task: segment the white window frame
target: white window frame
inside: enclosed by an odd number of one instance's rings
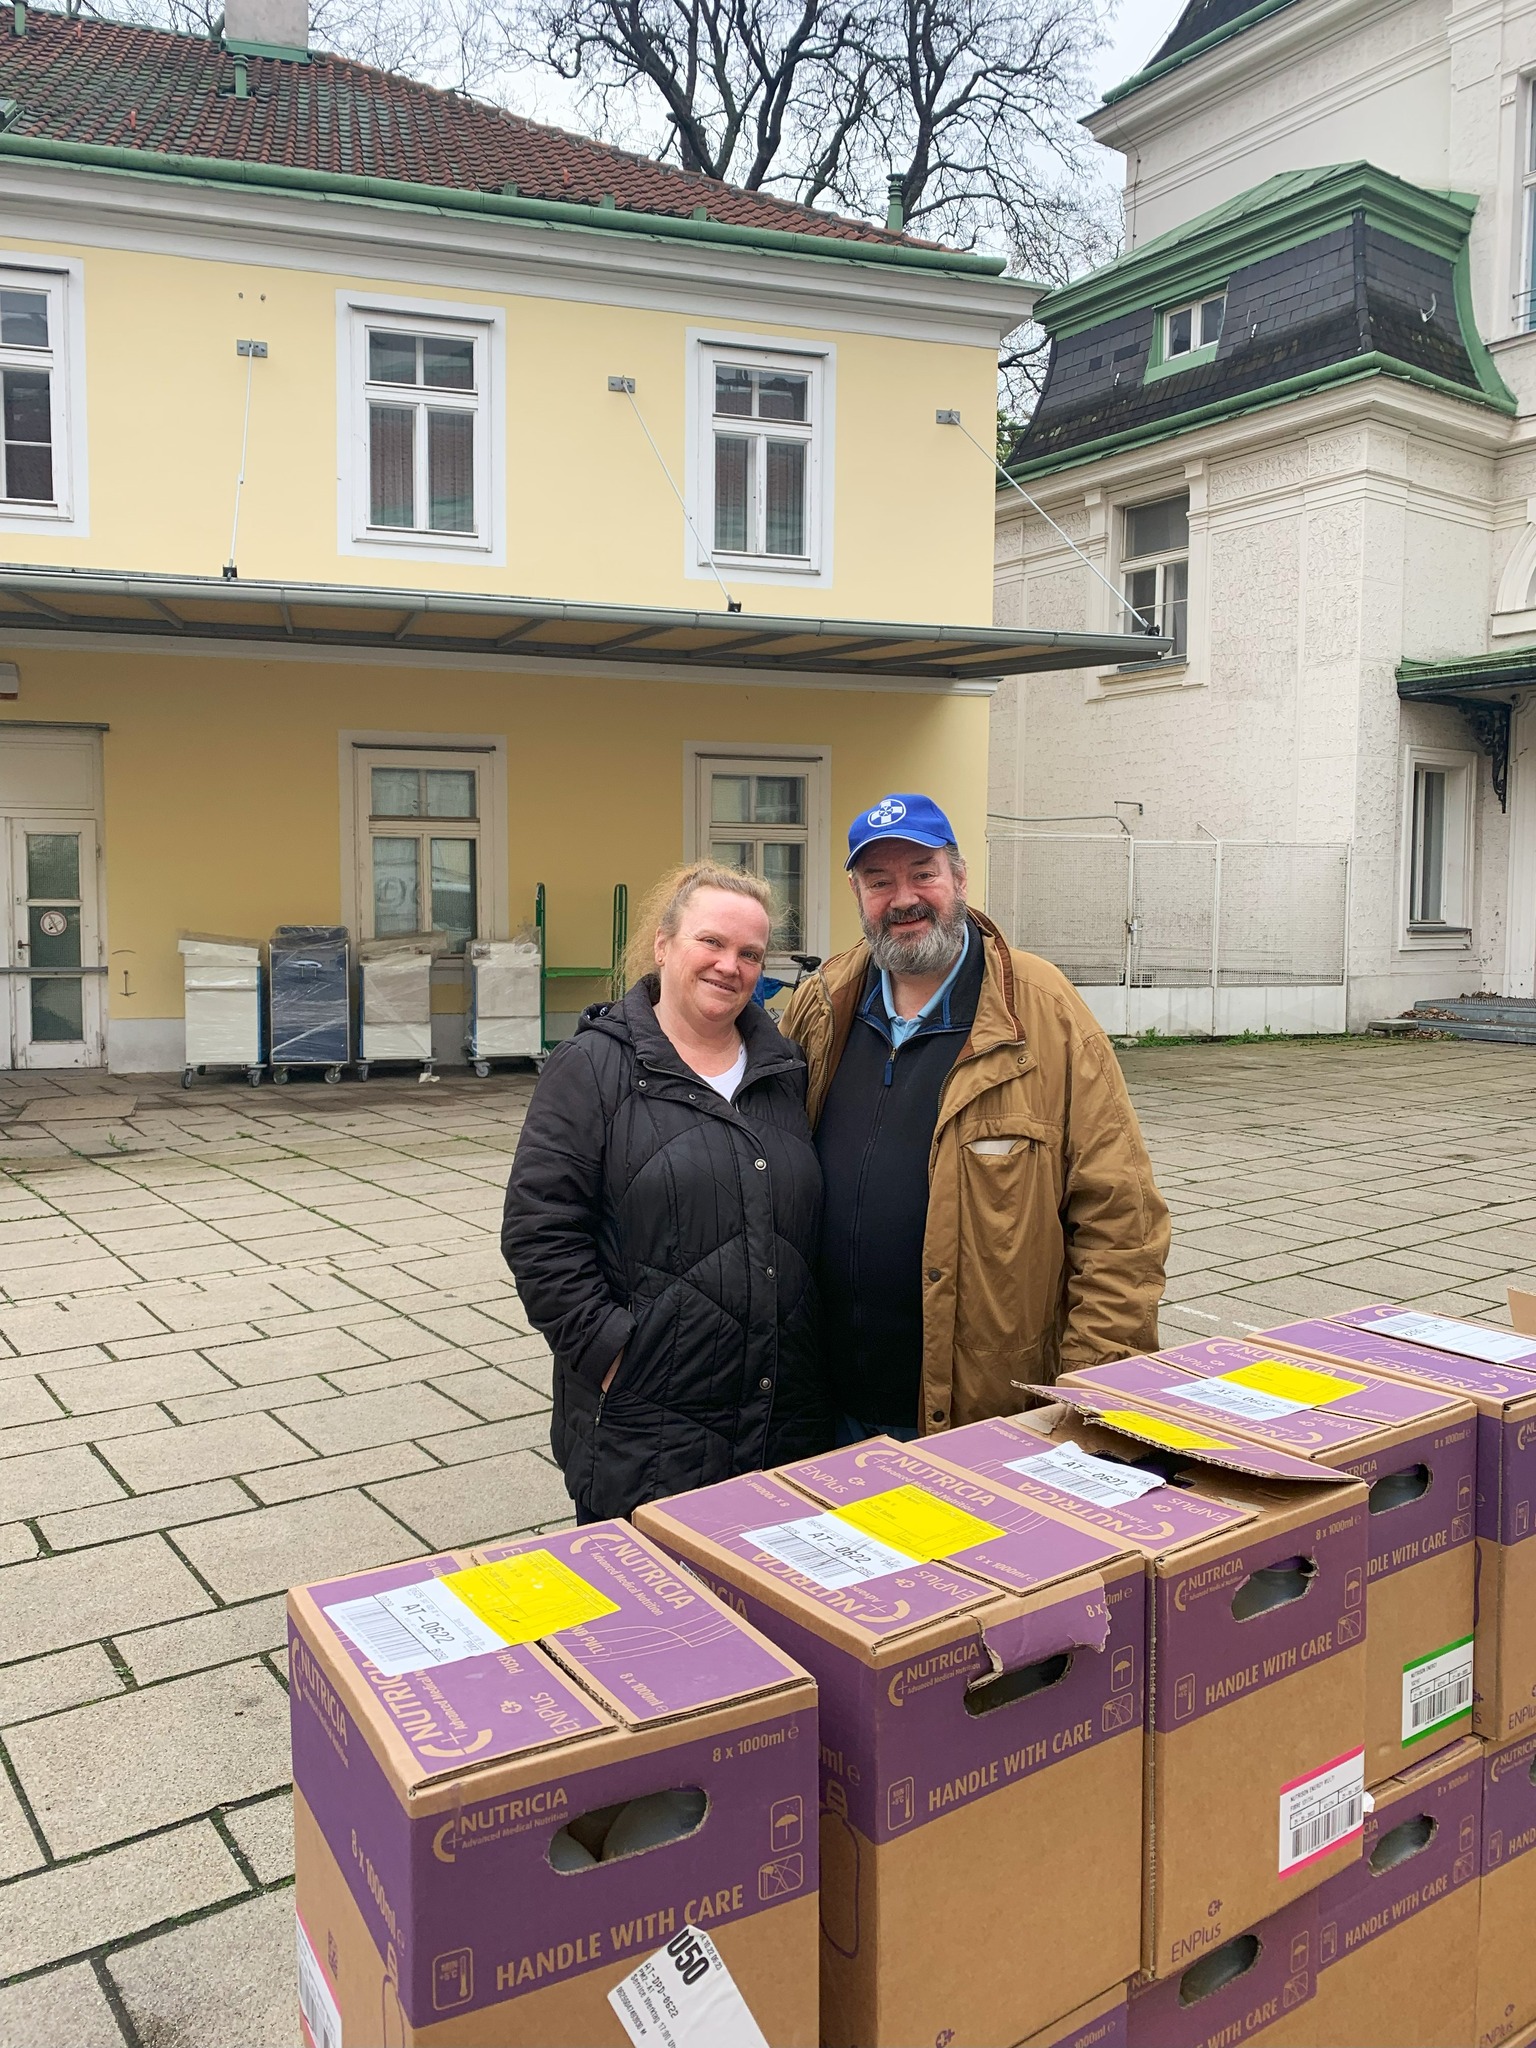
[[[477,774],[476,819],[401,820],[399,836],[430,836],[467,837],[476,839],[476,937],[505,937],[509,934],[507,881],[506,740],[504,736],[373,732],[343,732],[340,736],[342,888],[343,921],[362,939],[373,938],[371,772],[374,767],[469,769]],[[457,983],[462,979],[462,956],[455,953],[434,962],[434,977]]]
[[[338,550],[344,555],[452,563],[470,559],[493,566],[505,564],[505,313],[493,306],[339,293],[338,298],[338,396],[339,463]],[[368,333],[372,328],[471,340],[477,349],[474,451],[475,533],[459,535],[437,531],[375,527],[371,523]],[[449,406],[463,404],[453,393],[443,393]],[[416,387],[416,403],[427,403],[423,387]]]
[[[1155,605],[1160,630],[1165,597],[1165,569],[1181,561],[1185,567],[1185,646],[1181,653],[1170,652],[1160,660],[1182,670],[1189,663],[1192,544],[1188,534],[1183,550],[1172,549],[1148,555],[1130,555],[1125,551],[1129,515],[1142,508],[1180,497],[1186,499],[1186,527],[1192,506],[1192,495],[1187,481],[1168,490],[1138,494],[1115,504],[1113,521],[1116,556],[1116,583],[1122,598],[1117,629],[1126,633],[1138,630],[1131,622],[1139,608],[1132,606],[1127,589],[1130,574],[1152,567],[1157,572]],[[1135,677],[1140,671],[1140,664],[1130,663],[1122,672]],[[1148,662],[1159,662],[1159,656],[1149,653]]]
[[[1466,950],[1471,946],[1474,876],[1474,831],[1479,755],[1470,751],[1411,745],[1403,750],[1400,876],[1401,950]],[[1421,769],[1447,774],[1442,887],[1442,921],[1436,925],[1414,924],[1411,917],[1414,875],[1415,823],[1418,777]]]
[[[830,345],[801,345],[780,337],[690,330],[687,339],[692,371],[687,416],[687,521],[685,525],[685,573],[690,579],[714,582],[716,571],[729,583],[789,583],[827,585],[832,579],[832,542],[836,349]],[[808,375],[806,438],[808,445],[806,500],[807,554],[799,558],[714,550],[714,394],[716,365],[723,363]]]
[[[1169,308],[1162,313],[1161,358],[1164,363],[1174,362],[1185,356],[1197,355],[1218,345],[1225,318],[1226,290],[1224,286],[1220,291],[1208,292]],[[1217,301],[1222,305],[1222,320],[1215,340],[1210,342],[1195,338],[1202,328],[1204,307]],[[1171,345],[1172,322],[1184,311],[1191,315],[1191,340],[1189,347],[1175,351]]]
[[[1528,75],[1520,78],[1517,101],[1517,136],[1515,172],[1517,184],[1516,224],[1518,238],[1515,267],[1516,287],[1510,303],[1510,331],[1519,335],[1536,331],[1536,77]]]
[[[67,532],[84,538],[88,534],[83,299],[83,265],[79,260],[23,254],[0,248],[0,285],[49,294],[49,364],[54,500],[48,504],[0,498],[0,533]]]
[[[684,858],[689,861],[706,858],[714,832],[708,788],[710,776],[721,773],[804,775],[806,779],[806,885],[804,950],[828,958],[830,951],[830,798],[831,748],[826,747],[726,742],[686,742],[684,786]],[[770,953],[766,969],[777,979],[793,978],[798,971],[786,954]]]

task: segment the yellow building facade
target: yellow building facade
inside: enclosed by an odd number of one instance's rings
[[[521,124],[465,132],[453,185],[438,154],[400,178],[331,168],[317,111],[343,100],[374,123],[460,119],[449,98],[308,52],[202,41],[17,10],[25,33],[0,37],[0,87],[23,111],[0,132],[0,854],[12,900],[0,1061],[160,1072],[183,1064],[181,933],[265,936],[280,924],[345,925],[355,941],[435,926],[446,951],[433,970],[436,1056],[459,1053],[463,943],[523,928],[546,885],[550,965],[606,960],[614,884],[640,892],[666,865],[713,849],[773,873],[785,901],[780,951],[832,952],[856,935],[839,849],[850,816],[891,789],[929,790],[977,852],[984,841],[988,700],[998,673],[1075,658],[1071,637],[990,630],[993,478],[985,455],[939,414],[954,413],[990,448],[998,339],[1028,313],[1031,292],[987,264],[761,200],[718,222],[691,178]],[[101,64],[164,77],[156,130],[85,142],[64,132],[65,67],[96,36]],[[178,100],[236,101],[242,127],[195,151],[167,149]],[[595,200],[531,197],[528,167],[486,189],[505,129],[553,192],[608,177]],[[551,1001],[552,1029],[604,989],[569,981]]]

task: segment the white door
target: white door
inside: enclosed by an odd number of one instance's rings
[[[12,914],[9,924],[8,980],[11,992],[10,1041],[11,1064],[19,1068],[93,1067],[102,1064],[104,975],[98,917],[96,828],[93,819],[11,818],[7,847]]]

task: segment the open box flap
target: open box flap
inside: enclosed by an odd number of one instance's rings
[[[1285,1361],[1252,1349],[1250,1363],[1234,1361],[1229,1372],[1216,1368],[1203,1372],[1160,1357],[1122,1359],[1062,1376],[1062,1383],[1108,1399],[1128,1394],[1133,1402],[1150,1404],[1199,1431],[1211,1426],[1220,1434],[1235,1433],[1304,1456],[1358,1446],[1379,1433],[1380,1424],[1358,1414],[1344,1413],[1311,1397],[1318,1391],[1306,1383],[1315,1379],[1326,1397],[1328,1389],[1324,1375],[1299,1360]],[[1413,1396],[1418,1391],[1422,1412],[1432,1416],[1447,1409],[1446,1398],[1399,1383],[1380,1382],[1407,1396],[1410,1418],[1415,1414]],[[1339,1389],[1361,1383],[1338,1377],[1333,1384]]]
[[[1156,1357],[1178,1366],[1182,1372],[1209,1378],[1234,1379],[1241,1385],[1266,1392],[1312,1414],[1350,1417],[1385,1426],[1431,1420],[1455,1402],[1453,1394],[1359,1373],[1321,1362],[1306,1363],[1251,1342],[1217,1337],[1198,1340],[1159,1352]]]
[[[1102,1580],[1066,1592],[1047,1592],[1007,1602],[1009,1611],[988,1610],[978,1618],[978,1633],[994,1674],[999,1676],[1080,1649],[1102,1654],[1112,1624]]]
[[[1126,1394],[1093,1392],[1079,1385],[1060,1383],[1042,1392],[1045,1398],[1064,1403],[1093,1424],[1155,1449],[1172,1451],[1196,1464],[1261,1479],[1309,1485],[1359,1485],[1352,1475],[1317,1464],[1272,1447],[1173,1419],[1147,1403],[1139,1403]]]

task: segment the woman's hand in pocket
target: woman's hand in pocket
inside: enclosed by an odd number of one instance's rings
[[[606,1372],[601,1384],[601,1389],[604,1394],[608,1391],[618,1371],[624,1355],[624,1351],[622,1348]]]

